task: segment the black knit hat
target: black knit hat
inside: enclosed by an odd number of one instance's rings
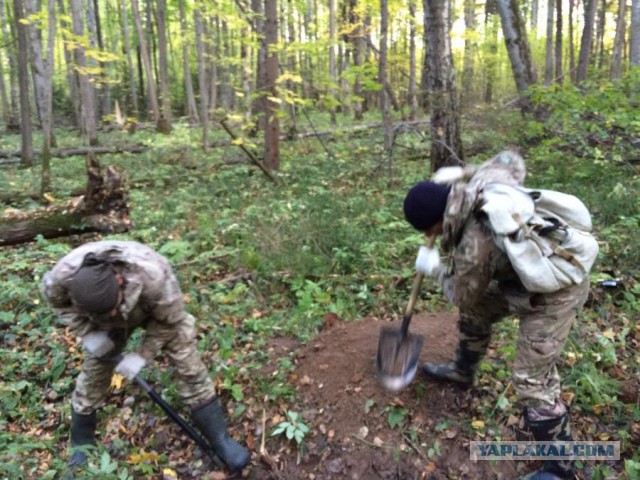
[[[419,182],[410,189],[407,194],[404,201],[404,212],[406,220],[416,229],[423,232],[429,229],[443,219],[447,201],[450,190],[450,186],[436,183],[428,180]]]
[[[74,303],[83,311],[92,314],[102,314],[110,312],[117,306],[120,287],[116,279],[115,274],[111,264],[97,259],[95,255],[90,253],[85,258],[81,266],[74,275],[71,281],[70,288],[70,293]]]

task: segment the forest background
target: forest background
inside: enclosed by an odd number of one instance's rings
[[[277,375],[263,376],[257,373],[266,360],[261,349],[274,336],[293,336],[306,343],[334,317],[346,322],[364,317],[395,319],[406,302],[415,252],[422,239],[405,225],[400,206],[406,188],[442,165],[481,162],[509,145],[520,148],[530,169],[527,184],[575,193],[590,207],[601,248],[589,303],[562,356],[562,375],[581,438],[622,441],[623,461],[591,467],[592,478],[640,478],[639,307],[638,261],[640,133],[640,0],[499,1],[317,0],[261,1],[117,0],[0,1],[0,197],[5,209],[0,224],[0,314],[2,377],[0,384],[0,474],[4,478],[54,478],[64,470],[64,455],[57,455],[68,433],[68,400],[81,358],[75,342],[58,324],[37,290],[42,274],[76,244],[103,237],[142,240],[168,257],[177,268],[190,309],[200,320],[200,348],[207,353],[222,396],[233,403],[236,420],[258,410],[255,403],[272,405],[281,413],[268,421],[272,431],[296,413],[295,392],[286,380],[293,363],[283,358]],[[174,466],[175,458],[146,452],[125,436],[120,444],[100,447],[94,473],[102,478],[143,478]],[[514,397],[506,382],[474,407],[483,424],[468,421],[467,438],[481,438],[510,419]],[[495,332],[498,358],[481,365],[484,377],[506,380],[513,355],[512,339],[517,324],[508,321]],[[437,285],[428,286],[421,309],[449,310],[437,297]],[[268,441],[303,452],[304,433],[298,442],[277,434]],[[152,373],[169,401],[178,398],[164,374]]]

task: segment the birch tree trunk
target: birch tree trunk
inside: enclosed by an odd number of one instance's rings
[[[520,107],[523,114],[533,110],[527,95],[528,88],[537,82],[537,74],[533,62],[523,22],[519,12],[517,0],[496,0],[497,8],[501,18],[503,34],[517,90],[520,95]]]
[[[184,0],[179,0],[180,24],[183,46],[182,54],[183,58],[183,72],[185,85],[186,105],[186,112],[190,125],[196,125],[198,122],[198,116],[192,80],[190,65],[190,59],[188,35],[187,21],[186,17],[185,4]]]
[[[141,20],[138,5],[138,0],[131,0],[133,18],[138,36],[139,52],[144,70],[144,74],[146,78],[148,107],[148,113],[156,125],[158,126],[160,118],[159,106],[150,55]]]
[[[20,89],[21,133],[21,165],[25,167],[32,167],[34,156],[29,96],[28,54],[27,35],[27,25],[20,21],[26,18],[22,0],[14,0],[14,17],[16,24],[18,47],[18,74]]]
[[[576,83],[579,84],[587,79],[587,72],[593,39],[594,26],[597,4],[597,0],[586,0],[584,19],[584,25],[579,53],[577,70],[576,75]]]
[[[160,95],[159,99],[160,109],[160,113],[157,127],[157,131],[164,134],[169,134],[172,130],[172,119],[171,104],[169,91],[167,37],[166,24],[166,0],[156,0],[157,34],[158,39],[159,75]]]
[[[82,128],[88,140],[89,145],[98,145],[97,129],[95,117],[94,94],[87,69],[87,65],[85,53],[85,47],[78,44],[74,50],[74,54],[80,89]],[[80,0],[70,0],[70,5],[72,20],[73,34],[79,37],[84,37],[84,25]]]
[[[488,56],[486,68],[486,79],[484,95],[484,102],[490,104],[493,99],[493,86],[495,82],[497,66],[498,34],[498,21],[495,0],[487,0],[485,7],[485,29],[486,35],[485,42],[488,43]]]
[[[279,170],[280,166],[279,155],[279,138],[280,132],[277,97],[278,96],[276,83],[278,76],[279,67],[277,46],[278,42],[278,12],[276,0],[265,0],[264,4],[265,22],[265,39],[267,54],[265,65],[265,77],[268,95],[265,105],[266,108],[265,113],[266,120],[265,131],[265,158],[264,163],[266,167],[272,170]]]
[[[46,57],[43,61],[43,72],[44,80],[41,93],[42,99],[41,107],[43,138],[43,142],[41,162],[41,184],[40,195],[41,197],[50,190],[51,179],[50,162],[52,154],[51,151],[55,143],[53,131],[53,114],[52,91],[53,87],[54,53],[55,29],[56,24],[54,0],[48,0],[47,5],[48,22],[47,37]]]
[[[630,63],[632,67],[640,66],[640,0],[632,0],[630,46]]]
[[[573,83],[576,77],[575,50],[573,17],[574,19],[574,0],[569,0],[569,16],[568,20],[569,38],[569,58],[570,78]]]
[[[431,147],[431,171],[434,172],[443,166],[458,165],[463,164],[463,152],[460,134],[455,81],[455,72],[451,48],[450,31],[451,14],[449,0],[423,0],[425,24],[429,42],[425,47],[429,64],[429,88],[431,111],[430,131]]]
[[[622,74],[622,65],[624,42],[626,31],[626,0],[619,0],[615,35],[611,62],[610,77],[611,80],[615,80],[620,78]]]

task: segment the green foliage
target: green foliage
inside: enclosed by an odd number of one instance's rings
[[[294,440],[300,446],[302,445],[306,434],[310,432],[310,428],[303,422],[300,414],[289,410],[286,414],[288,419],[279,423],[271,435],[272,436],[284,435],[288,440]]]

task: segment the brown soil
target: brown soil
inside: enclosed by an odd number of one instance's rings
[[[254,460],[252,467],[245,472],[246,477],[254,479],[320,480],[429,479],[515,479],[518,475],[515,462],[472,462],[469,458],[469,440],[475,438],[474,433],[464,429],[473,414],[474,397],[479,394],[475,389],[466,390],[428,380],[419,372],[411,385],[398,394],[385,391],[377,380],[375,362],[380,327],[390,325],[374,319],[365,319],[352,323],[339,324],[327,329],[310,343],[298,349],[287,339],[275,340],[273,347],[273,360],[288,350],[295,352],[297,368],[291,380],[295,384],[299,403],[290,409],[298,409],[312,430],[305,436],[305,448],[302,456],[293,442],[271,439],[266,443],[267,451]],[[444,361],[452,358],[457,340],[456,316],[448,314],[415,315],[410,331],[425,336],[420,361]],[[388,410],[393,407],[404,407],[407,411],[403,424],[391,428],[388,422]],[[409,436],[410,430],[419,432],[419,436]],[[430,451],[439,445],[439,454]]]

